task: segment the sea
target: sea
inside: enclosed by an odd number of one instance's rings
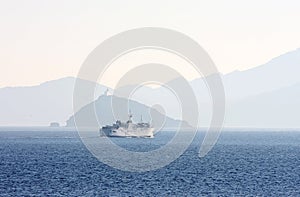
[[[129,172],[118,170],[99,161],[91,154],[82,142],[77,132],[63,129],[57,130],[50,128],[43,129],[13,128],[0,128],[0,196],[300,196],[300,132],[289,130],[282,131],[262,130],[227,130],[222,132],[217,143],[209,153],[203,158],[198,158],[198,151],[204,137],[205,133],[199,131],[188,149],[177,159],[165,167],[150,172]],[[131,138],[122,138],[114,139],[114,143],[130,150],[143,151],[156,149],[168,142],[175,134],[171,131],[161,131],[153,139]]]

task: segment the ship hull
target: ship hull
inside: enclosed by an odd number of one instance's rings
[[[152,128],[144,128],[128,129],[120,128],[118,129],[113,129],[109,134],[110,137],[144,137],[153,138],[154,136],[154,129]]]

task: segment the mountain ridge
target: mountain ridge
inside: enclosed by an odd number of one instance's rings
[[[26,86],[4,87],[0,88],[0,126],[45,126],[52,122],[58,122],[63,126],[68,118],[74,114],[72,104],[74,84],[77,78],[73,77],[66,77],[44,82],[38,85]],[[297,88],[300,81],[299,75],[300,71],[300,48],[273,58],[265,64],[243,71],[235,71],[225,75],[221,75],[225,88],[226,97],[233,114],[239,114],[228,118],[239,120],[235,116],[246,117],[242,112],[238,112],[238,107],[244,109],[242,105],[251,106],[249,99],[258,98],[254,101],[259,106],[252,106],[256,109],[255,113],[260,113],[259,109],[263,109],[265,104],[267,106],[274,101],[282,95],[285,89],[289,90],[286,94],[293,95],[293,90],[295,93],[294,97],[298,95],[299,89]],[[179,119],[171,114],[178,113],[175,109],[177,105],[171,102],[170,96],[158,88],[148,88],[145,92],[141,91],[133,100],[148,106],[152,106],[152,101],[143,102],[142,99],[149,98],[149,94],[153,98],[158,100],[167,107],[167,115],[175,119]],[[211,104],[209,100],[210,96],[202,77],[190,82],[200,104],[200,108],[201,115],[205,116],[211,112],[207,107]],[[80,79],[77,79],[88,86],[92,85],[97,87],[96,91],[95,100],[108,88],[102,85]],[[295,98],[287,108],[295,115],[298,109],[298,103]],[[295,117],[291,117],[287,114],[284,118],[296,121]],[[204,117],[206,125],[210,118]],[[270,117],[270,124],[272,115],[271,113],[265,115]],[[283,108],[278,108],[279,112],[281,110],[287,113]],[[263,99],[267,96],[270,101]],[[290,99],[287,95],[286,102]],[[254,120],[255,114],[251,114]],[[293,102],[296,106],[291,107]],[[289,101],[284,104],[289,105]],[[251,116],[248,117],[250,123]],[[275,97],[269,96],[271,94]],[[140,101],[139,96],[142,98]],[[278,122],[277,120],[274,125]]]

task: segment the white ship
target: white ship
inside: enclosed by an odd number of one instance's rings
[[[150,125],[149,123],[145,123],[142,121],[142,117],[140,123],[134,124],[132,121],[132,115],[130,112],[129,116],[129,120],[125,123],[122,122],[118,120],[116,123],[111,126],[110,125],[102,127],[100,130],[101,135],[104,135],[110,137],[147,137],[151,138],[154,137],[154,128],[150,127]]]

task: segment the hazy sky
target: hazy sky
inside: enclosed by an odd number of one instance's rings
[[[237,0],[177,1],[173,0],[129,1],[122,0],[92,1],[58,0],[31,0],[21,1],[12,0],[8,1],[0,0],[0,30],[1,34],[0,41],[0,87],[9,86],[31,85],[66,76],[76,76],[80,66],[86,57],[97,45],[110,36],[129,29],[147,26],[152,26],[170,28],[185,33],[197,41],[211,56],[221,72],[226,73],[236,70],[244,70],[264,63],[274,57],[300,47],[300,0],[255,0],[249,1]]]

